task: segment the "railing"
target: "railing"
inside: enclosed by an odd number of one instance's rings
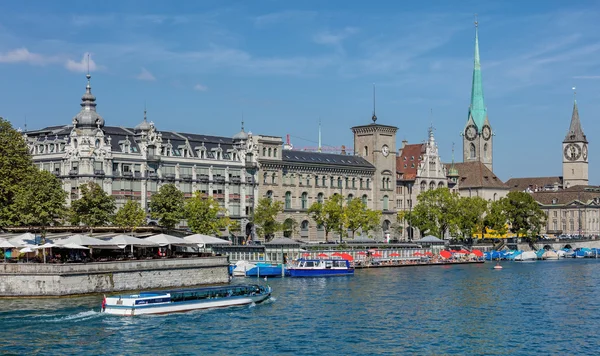
[[[94,170],[94,175],[104,176],[105,174],[104,170]]]

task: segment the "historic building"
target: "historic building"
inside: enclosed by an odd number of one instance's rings
[[[417,201],[417,197],[421,192],[442,187],[447,187],[454,191],[457,181],[450,178],[450,171],[454,172],[453,168],[447,170],[446,166],[442,163],[437,144],[434,137],[433,128],[431,127],[428,132],[428,139],[425,143],[417,144],[409,144],[404,140],[402,146],[399,150],[396,159],[396,205],[398,211],[406,211],[410,212]],[[411,239],[418,235],[410,225],[410,221],[406,221],[399,222],[402,232],[401,239]]]
[[[475,33],[475,42],[474,65],[472,83],[471,100],[468,112],[468,118],[463,133],[463,162],[480,162],[486,165],[489,170],[493,172],[493,139],[494,133],[488,119],[487,108],[484,102],[484,98],[479,51],[478,36],[478,25],[475,21],[476,28]]]
[[[576,99],[574,102],[572,115],[569,130],[563,142],[563,161],[562,165],[563,175],[563,186],[567,188],[578,185],[588,185],[588,141],[582,129]]]
[[[40,168],[51,172],[61,179],[65,190],[68,194],[67,203],[80,198],[80,185],[92,181],[98,183],[108,193],[115,197],[117,206],[121,206],[129,199],[137,200],[147,210],[149,201],[163,184],[174,183],[189,198],[196,190],[213,197],[228,211],[229,216],[235,219],[247,219],[257,188],[253,176],[256,170],[256,156],[258,152],[251,135],[242,130],[232,138],[158,130],[152,121],[148,123],[145,110],[142,122],[134,128],[108,126],[96,110],[96,97],[91,93],[90,77],[88,73],[86,90],[81,103],[81,110],[72,120],[70,125],[53,126],[23,133],[35,163]]]

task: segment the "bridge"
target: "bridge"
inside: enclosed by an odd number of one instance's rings
[[[538,248],[542,248],[547,245],[551,247],[554,250],[558,250],[567,247],[574,249],[587,247],[588,248],[600,248],[600,240],[596,239],[543,239],[545,240],[540,239],[533,244]],[[531,250],[529,243],[524,241],[522,241],[517,244],[519,250],[525,250],[523,251]]]

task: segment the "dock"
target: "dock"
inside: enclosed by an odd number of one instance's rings
[[[408,263],[403,264],[399,263],[380,264],[372,265],[357,265],[353,267],[356,269],[361,269],[384,268],[388,268],[411,267],[431,266],[452,265],[477,264],[482,264],[486,261],[478,260],[473,261],[452,261],[430,262]]]

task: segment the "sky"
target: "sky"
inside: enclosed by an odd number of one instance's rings
[[[158,129],[233,137],[240,130],[242,118],[247,132],[285,137],[288,133],[295,148],[317,146],[319,120],[321,121],[323,145],[352,147],[352,126],[370,123],[373,109],[373,87],[375,83],[377,123],[398,126],[397,146],[405,139],[412,143],[424,142],[432,124],[443,161],[451,162],[454,142],[456,161],[462,161],[462,133],[467,119],[472,77],[474,44],[474,13],[478,14],[480,51],[485,101],[494,136],[494,172],[501,178],[562,175],[562,142],[569,128],[575,88],[583,128],[589,141],[590,184],[600,184],[600,106],[600,4],[596,1],[374,1],[183,1],[116,1],[90,2],[65,0],[58,2],[29,0],[0,3],[0,115],[18,127],[32,129],[72,123],[85,89],[88,52],[90,56],[91,85],[98,102],[97,110],[109,126],[136,126],[143,118],[144,105]]]

